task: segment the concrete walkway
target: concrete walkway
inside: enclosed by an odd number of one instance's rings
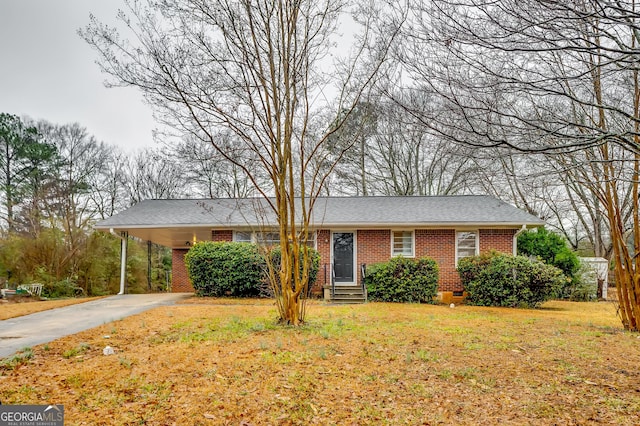
[[[161,293],[153,294],[119,295],[88,302],[73,305],[0,321],[0,359],[11,356],[23,348],[45,343],[107,323],[160,306],[172,305],[177,301],[191,296],[191,293]]]

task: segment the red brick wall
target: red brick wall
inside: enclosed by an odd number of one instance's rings
[[[357,283],[360,283],[361,277],[360,265],[363,263],[368,264],[372,264],[386,261],[390,259],[391,255],[391,231],[387,229],[385,230],[358,230],[356,242],[357,250],[356,264],[357,268]]]
[[[517,230],[513,229],[481,229],[479,232],[480,252],[483,253],[492,250],[494,250],[511,255],[513,254],[513,238]]]
[[[188,249],[172,249],[172,292],[194,292],[194,289],[188,277],[184,259],[185,254],[188,252]]]
[[[231,230],[212,230],[212,234],[211,241],[222,242],[228,242],[233,241],[233,231]]]
[[[415,251],[416,257],[422,257],[427,256],[432,258],[437,262],[439,269],[439,282],[438,291],[462,291],[462,287],[459,276],[455,268],[455,245],[456,231],[453,229],[417,229],[415,232]]]
[[[316,248],[321,256],[320,261],[320,269],[317,278],[314,293],[318,293],[324,285],[330,285],[331,281],[330,276],[330,264],[331,258],[330,254],[331,242],[331,235],[330,230],[322,229],[317,231],[316,238]]]
[[[415,257],[430,256],[439,264],[439,291],[462,291],[460,280],[455,268],[455,245],[456,231],[452,229],[416,229],[415,234]],[[356,239],[357,253],[357,282],[360,282],[360,263],[371,264],[386,261],[391,257],[391,230],[358,230]],[[513,237],[517,229],[480,229],[479,234],[480,253],[495,250],[509,254],[513,253]],[[317,249],[321,255],[320,269],[314,290],[316,294],[320,293],[323,285],[330,285],[331,239],[331,230],[323,229],[318,231],[316,238]],[[172,292],[194,292],[193,286],[188,278],[184,260],[184,256],[188,250],[184,249],[174,249],[172,253],[173,267]],[[212,241],[233,241],[233,232],[229,230],[212,230]]]

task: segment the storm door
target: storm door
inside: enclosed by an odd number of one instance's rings
[[[333,258],[334,278],[336,283],[354,283],[354,232],[333,232]]]

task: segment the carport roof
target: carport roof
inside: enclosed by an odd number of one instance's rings
[[[373,228],[466,227],[534,227],[544,225],[543,221],[532,215],[490,196],[396,196],[392,197],[319,197],[314,208],[312,224],[315,228],[369,229]],[[264,199],[260,198],[240,199],[195,199],[149,200],[143,201],[122,212],[96,224],[95,228],[101,230],[127,231],[133,236],[171,247],[182,247],[186,241],[211,239],[211,229],[247,229],[276,225],[275,216]]]

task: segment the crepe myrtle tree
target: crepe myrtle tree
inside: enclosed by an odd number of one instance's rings
[[[480,150],[488,148],[534,154],[543,154],[556,163],[558,172],[577,176],[581,185],[597,202],[607,219],[621,320],[626,330],[640,331],[640,142],[640,82],[638,65],[640,40],[640,4],[635,0],[618,1],[594,0],[566,2],[505,0],[499,2],[483,0],[439,1],[431,0],[415,0],[397,54],[404,70],[406,87],[399,89],[422,90],[434,96],[434,111],[426,115],[407,104],[405,110],[417,118],[432,132],[457,143],[473,146]]]
[[[326,139],[340,128],[358,102],[365,98],[370,86],[384,65],[388,50],[404,17],[378,1],[361,5],[340,0],[175,0],[151,1],[129,1],[127,11],[119,13],[121,29],[126,35],[91,18],[91,23],[79,33],[97,51],[100,68],[112,78],[109,84],[135,86],[141,90],[164,124],[193,139],[207,141],[224,159],[242,169],[275,216],[283,249],[279,268],[269,268],[274,287],[281,322],[298,325],[304,321],[306,292],[310,261],[306,247],[314,204],[328,175],[349,146],[339,152],[325,149]],[[350,11],[360,31],[355,38],[356,44],[344,58],[332,58],[331,53],[336,52],[339,22]],[[325,125],[316,121],[329,107],[342,121],[329,120]],[[374,57],[364,54],[374,45],[379,53]],[[267,185],[260,181],[266,173]],[[386,15],[384,21],[373,18]]]

